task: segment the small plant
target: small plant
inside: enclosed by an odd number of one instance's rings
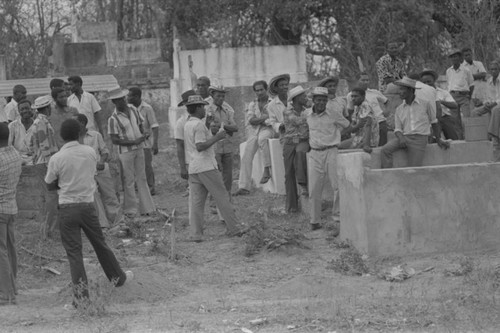
[[[104,279],[100,281],[89,280],[87,284],[81,283],[74,287],[75,293],[79,296],[75,298],[74,303],[77,310],[78,314],[84,317],[99,317],[105,315],[107,306],[110,304],[111,297],[115,289],[116,280],[109,281]],[[88,293],[88,297],[83,296]]]
[[[344,275],[362,275],[368,273],[368,268],[363,259],[362,256],[356,248],[352,246],[349,246],[346,251],[342,252],[339,259],[334,259],[329,262],[327,269],[331,269],[335,271]]]

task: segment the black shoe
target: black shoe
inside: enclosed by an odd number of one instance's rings
[[[312,231],[320,229],[323,227],[318,223],[313,223],[315,224],[311,224],[311,230],[314,230]]]

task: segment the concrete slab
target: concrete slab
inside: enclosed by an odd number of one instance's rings
[[[349,239],[360,251],[373,255],[385,255],[497,249],[500,244],[500,207],[497,201],[500,194],[500,179],[496,176],[500,171],[500,163],[481,163],[411,168],[404,168],[372,170],[368,167],[370,163],[369,156],[363,153],[342,154],[339,160],[339,174],[341,221],[341,239]]]

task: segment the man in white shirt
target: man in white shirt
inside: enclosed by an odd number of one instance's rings
[[[13,89],[13,96],[10,102],[5,106],[4,111],[7,117],[9,123],[15,120],[19,117],[18,106],[18,102],[19,102],[26,99],[27,94],[27,90],[26,89],[23,85],[16,85]]]
[[[190,153],[186,150],[184,134],[184,128],[187,121],[189,117],[189,115],[185,106],[189,97],[197,94],[194,90],[189,90],[184,92],[181,96],[182,100],[178,105],[178,107],[182,107],[186,110],[184,114],[176,121],[174,132],[174,137],[176,141],[177,153],[180,169],[180,174],[182,179],[188,179],[188,169],[190,157]]]
[[[461,117],[470,117],[470,105],[473,88],[474,79],[472,74],[469,69],[462,65],[463,60],[463,56],[461,51],[457,49],[453,49],[449,54],[452,64],[452,66],[446,70],[446,76],[448,84],[448,90],[459,105],[459,111],[455,114],[452,110],[452,115],[461,122]]]
[[[473,60],[473,53],[471,48],[470,47],[462,48],[462,52],[464,60],[462,64],[465,68],[469,69],[473,77],[474,81],[473,86],[478,81],[482,81],[486,80],[486,77],[487,73],[485,68],[482,62],[475,60]]]
[[[424,69],[420,75],[420,79],[423,83],[436,89],[437,102],[441,104],[441,108],[437,111],[436,116],[446,139],[459,140],[460,126],[456,119],[451,116],[451,110],[458,109],[458,105],[449,92],[436,86],[435,83],[438,77],[438,73],[430,69]]]
[[[233,208],[229,200],[229,195],[222,180],[222,176],[217,169],[217,163],[215,156],[214,144],[226,137],[226,132],[222,126],[214,136],[202,120],[205,116],[205,106],[207,103],[200,95],[194,95],[189,97],[186,105],[190,116],[185,125],[184,131],[185,145],[193,152],[189,164],[190,205],[189,218],[191,229],[191,236],[190,240],[194,242],[199,242],[203,241],[204,207],[208,192],[212,195],[225,223],[227,230],[226,234],[230,237],[237,236],[241,236],[243,232],[240,227]]]
[[[97,157],[93,148],[79,143],[80,124],[74,119],[66,119],[61,126],[61,135],[65,143],[59,152],[53,155],[49,162],[47,173],[45,177],[45,181],[49,190],[58,190],[59,198],[59,215],[61,240],[67,254],[73,286],[74,296],[73,307],[87,306],[89,301],[87,278],[83,262],[81,230],[84,231],[96,254],[107,278],[117,287],[122,286],[127,279],[127,275],[121,268],[113,252],[107,245],[98,220],[94,204],[94,195],[96,188],[94,177],[97,165]]]
[[[84,91],[82,87],[83,83],[81,76],[70,76],[68,80],[72,94],[68,97],[67,102],[68,106],[76,108],[78,112],[87,115],[88,121],[87,128],[102,133],[102,127],[100,123],[100,119],[98,116],[98,112],[101,111],[101,108],[95,97],[91,93]]]
[[[267,105],[267,110],[269,117],[265,122],[266,125],[270,125],[272,127],[276,134],[280,135],[280,128],[284,120],[283,114],[287,107],[288,93],[288,87],[290,80],[290,74],[281,74],[271,79],[269,83],[269,90],[271,94],[275,96]]]

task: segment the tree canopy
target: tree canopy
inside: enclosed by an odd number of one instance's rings
[[[337,73],[346,78],[355,78],[359,72],[359,59],[370,74],[375,75],[374,64],[385,51],[385,45],[390,40],[399,41],[403,46],[403,54],[408,67],[419,70],[427,66],[442,72],[447,64],[446,51],[452,47],[471,46],[478,58],[487,63],[497,56],[498,32],[498,21],[500,14],[499,0],[466,1],[462,0],[254,0],[182,0],[63,0],[59,1],[25,0],[15,1],[1,0],[0,9],[3,13],[0,17],[0,39],[9,64],[9,74],[10,78],[42,76],[47,72],[47,58],[50,54],[52,36],[59,32],[68,32],[72,20],[97,21],[116,21],[118,28],[117,34],[119,39],[131,39],[157,37],[162,41],[163,60],[171,62],[174,27],[182,49],[299,44],[307,46],[308,68],[312,78]]]

